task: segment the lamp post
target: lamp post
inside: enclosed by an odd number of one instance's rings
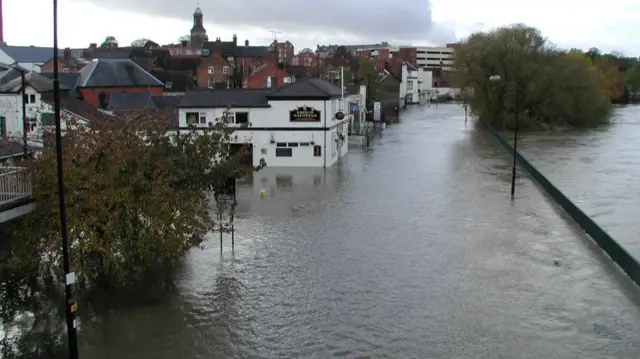
[[[75,318],[77,309],[77,305],[73,295],[73,284],[76,282],[75,273],[70,270],[70,264],[68,242],[68,232],[65,199],[65,192],[63,172],[63,165],[61,125],[60,90],[58,65],[59,61],[58,56],[58,28],[57,24],[58,16],[58,0],[53,0],[53,62],[54,74],[53,78],[54,98],[55,129],[57,164],[58,189],[63,258],[63,264],[65,275],[65,296],[66,300],[65,307],[69,349],[69,359],[79,359],[77,337],[76,322]]]
[[[515,127],[514,134],[513,157],[512,171],[511,188],[511,197],[513,200],[515,193],[516,168],[517,149],[518,129],[519,96],[519,87],[520,89],[519,81],[516,80],[515,108]],[[501,75],[494,75],[490,76],[489,80],[495,82],[501,81]]]
[[[28,153],[28,149],[27,132],[28,128],[26,116],[26,71],[17,65],[9,65],[0,63],[0,70],[8,70],[13,69],[19,72],[21,77],[21,85],[22,107],[23,135],[23,144],[24,158],[26,159]]]

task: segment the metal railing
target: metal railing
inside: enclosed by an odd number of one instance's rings
[[[27,174],[24,167],[0,167],[0,206],[4,205],[11,202],[31,197],[32,193],[31,184],[27,177]]]

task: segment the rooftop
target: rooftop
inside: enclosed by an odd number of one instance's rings
[[[187,92],[182,98],[179,105],[180,108],[215,108],[238,107],[246,108],[249,107],[269,107],[266,97],[273,89],[259,89],[200,89]]]
[[[46,47],[24,46],[18,46],[0,45],[0,50],[9,56],[14,62],[31,63],[45,63],[54,56],[53,48]],[[72,56],[81,57],[84,50],[82,49],[71,49]],[[58,56],[64,56],[64,49],[58,49]]]
[[[77,87],[84,88],[128,87],[164,87],[163,83],[154,77],[140,66],[130,59],[95,59],[80,71],[80,76],[78,80]]]
[[[340,97],[342,94],[341,88],[321,79],[309,77],[305,77],[291,84],[278,89],[268,94],[269,99],[283,100],[292,99],[310,99],[325,100],[333,98]],[[345,91],[344,95],[349,95]]]
[[[53,91],[53,81],[49,78],[39,73],[33,71],[25,74],[25,83],[40,93]],[[4,84],[0,85],[0,93],[16,93],[22,90],[22,81],[21,77],[18,77]],[[69,90],[66,86],[60,85],[61,90]]]

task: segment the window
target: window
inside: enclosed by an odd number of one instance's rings
[[[275,153],[276,157],[292,157],[292,148],[284,148],[278,147],[277,149],[276,147]]]
[[[24,97],[24,102],[27,104],[32,104],[36,103],[36,95],[34,94],[25,94]]]
[[[6,118],[2,116],[0,116],[0,136],[6,136]]]
[[[314,157],[321,157],[322,155],[322,149],[320,145],[315,145],[313,149],[314,155]]]
[[[206,113],[204,112],[187,112],[186,114],[187,124],[190,125],[203,125],[207,123],[206,117]]]
[[[215,68],[213,66],[209,66],[208,69],[208,73],[210,74],[214,74],[215,72]]]
[[[288,143],[288,147],[297,147],[300,145],[297,143]]]
[[[170,89],[172,86],[172,81],[168,80],[167,82],[166,80],[165,87]]]
[[[38,121],[37,118],[27,118],[26,120],[27,132],[34,132],[37,128]]]
[[[208,81],[208,87],[210,88],[214,88],[215,84],[215,80],[213,78],[209,78]]]
[[[287,147],[287,143],[277,143],[276,146],[279,147]]]
[[[284,83],[291,83],[291,77],[284,77]]]
[[[249,117],[249,113],[247,112],[239,112],[235,113],[235,123],[238,124],[245,124],[249,122],[248,117]]]
[[[181,50],[177,49],[179,50],[176,50],[176,54],[179,55],[181,55]]]
[[[196,50],[196,54],[199,55],[203,54],[202,53],[202,51],[200,50]]]
[[[64,73],[69,73],[70,71],[71,70],[67,67],[64,67],[62,71]]]
[[[308,142],[303,142],[298,144],[301,146],[308,146],[311,144]]]
[[[223,69],[223,74],[228,74],[229,72],[229,66],[224,66]]]
[[[229,58],[228,56],[228,61],[231,62],[235,59],[231,56]]]
[[[408,92],[409,91],[412,91],[413,89],[413,81],[408,81],[407,84],[406,88]]]
[[[192,50],[188,49],[187,51],[186,49],[186,55],[192,55]]]

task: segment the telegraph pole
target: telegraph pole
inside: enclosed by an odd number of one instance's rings
[[[61,124],[60,91],[58,64],[58,29],[57,25],[58,17],[58,8],[57,0],[53,0],[53,57],[54,77],[53,81],[54,93],[54,102],[56,147],[57,163],[58,189],[63,258],[63,266],[65,274],[65,295],[66,301],[65,306],[67,330],[68,334],[69,356],[70,359],[78,359],[79,357],[77,338],[76,322],[75,318],[77,310],[77,305],[73,295],[73,289],[72,287],[76,280],[75,273],[71,271],[70,266],[68,239],[68,231],[65,198],[65,191],[63,179],[63,166]]]
[[[283,32],[279,31],[270,30],[273,36],[273,44],[275,48],[276,52],[276,56],[275,77],[275,86],[273,87],[277,88],[278,82],[278,78],[279,58],[279,49],[277,41],[277,34],[281,34]]]

